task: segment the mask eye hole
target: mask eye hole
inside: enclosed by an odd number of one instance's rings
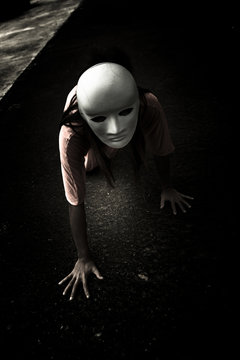
[[[105,116],[97,116],[93,118],[90,120],[97,123],[103,122],[106,118]]]
[[[133,108],[128,108],[123,110],[118,114],[121,116],[126,116],[130,114],[132,112]]]

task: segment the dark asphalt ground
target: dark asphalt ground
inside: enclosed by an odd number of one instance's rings
[[[1,309],[2,353],[6,350],[8,356],[36,359],[134,359],[140,356],[144,359],[203,359],[232,358],[237,343],[234,325],[236,313],[234,307],[235,289],[236,219],[233,206],[236,167],[234,125],[231,88],[227,85],[235,65],[227,63],[239,38],[237,30],[222,27],[212,29],[180,27],[162,27],[155,22],[142,22],[143,13],[131,21],[131,11],[123,23],[92,15],[90,7],[83,11],[76,11],[17,81],[0,104],[1,112],[2,189],[1,196]],[[88,50],[95,44],[102,46],[117,45],[124,48],[131,56],[137,81],[142,86],[151,88],[158,97],[165,110],[176,151],[172,159],[173,183],[178,190],[195,198],[187,214],[172,215],[168,206],[163,212],[159,210],[160,193],[156,171],[150,158],[148,174],[141,171],[141,180],[135,185],[127,148],[119,152],[113,164],[116,181],[116,189],[110,189],[99,172],[87,177],[86,205],[90,245],[104,281],[89,277],[90,300],[86,300],[80,288],[77,298],[70,303],[57,283],[72,270],[76,257],[76,252],[70,233],[67,204],[63,192],[58,149],[58,125],[67,93],[76,82]]]

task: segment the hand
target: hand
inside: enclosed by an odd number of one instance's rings
[[[179,206],[183,213],[187,212],[186,211],[186,207],[191,208],[191,205],[184,199],[188,199],[193,200],[194,198],[180,193],[176,190],[173,188],[166,188],[162,190],[161,197],[161,202],[160,209],[162,209],[164,207],[165,203],[165,201],[170,201],[172,210],[174,215],[178,214],[177,213],[176,208],[176,204]]]
[[[70,299],[71,301],[74,297],[76,292],[77,287],[81,281],[82,283],[84,292],[86,297],[89,298],[89,293],[87,285],[87,277],[90,272],[94,273],[98,279],[103,279],[93,261],[89,259],[78,259],[71,273],[68,275],[58,283],[60,285],[67,280],[69,280],[68,284],[65,288],[63,292],[64,296],[68,290],[72,287],[71,296],[70,294]]]

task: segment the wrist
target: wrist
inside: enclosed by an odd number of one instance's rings
[[[83,260],[90,259],[91,257],[91,255],[89,249],[83,249],[85,250],[78,251],[78,258],[79,260]]]
[[[162,190],[166,190],[173,187],[172,186],[170,183],[166,183],[168,184],[162,184],[161,187]]]

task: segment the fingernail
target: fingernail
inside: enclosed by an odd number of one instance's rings
[[[63,295],[65,295],[65,292],[63,292]]]
[[[73,297],[70,297],[69,301],[70,299],[70,301],[73,300]]]
[[[88,299],[90,297],[88,293],[86,296]]]

